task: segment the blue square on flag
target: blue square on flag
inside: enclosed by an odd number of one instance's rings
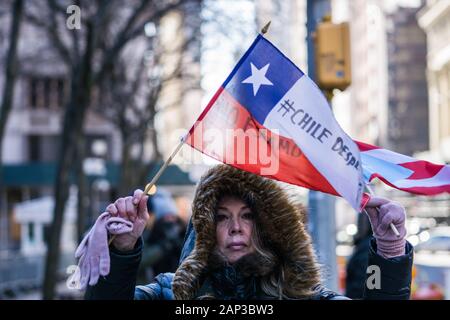
[[[275,47],[263,37],[260,35],[247,52],[238,63],[228,79],[224,82],[223,86],[232,95],[244,106],[249,110],[259,123],[263,123],[267,115],[276,104],[293,85],[297,80],[303,76],[303,72],[287,58]]]

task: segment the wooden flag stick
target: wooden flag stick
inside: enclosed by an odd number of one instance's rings
[[[185,141],[186,137],[183,137],[178,145],[156,174],[150,182],[146,186],[144,190],[144,195],[148,193],[166,169],[171,162],[175,156],[179,151],[183,145]]]
[[[393,223],[390,223],[390,227],[397,237],[400,237],[400,233],[399,232]],[[369,192],[371,196],[374,196],[375,195],[372,189],[369,185],[366,185],[366,187]],[[376,209],[379,214],[379,211],[377,207]]]
[[[270,20],[261,30],[261,34],[263,35],[266,34],[270,26],[271,22]]]
[[[144,190],[143,195],[146,195],[156,183],[157,181],[179,151],[185,142],[187,137],[188,136],[184,136],[181,140],[180,142],[172,153],[169,157],[164,163],[153,178],[152,179],[146,186]],[[108,243],[109,245],[113,242],[117,235],[113,235],[110,239]]]

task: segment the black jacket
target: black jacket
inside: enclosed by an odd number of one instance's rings
[[[108,276],[100,280],[96,287],[89,287],[86,294],[87,299],[195,299],[207,297],[222,299],[274,299],[262,293],[260,280],[279,273],[278,269],[283,265],[284,296],[299,298],[308,297],[312,299],[344,299],[346,298],[321,287],[320,267],[316,260],[310,237],[303,223],[306,212],[305,208],[293,203],[284,190],[272,180],[224,165],[219,165],[212,168],[202,177],[197,188],[192,207],[192,216],[185,238],[179,266],[174,274],[170,273],[159,274],[151,284],[135,287],[136,274],[142,253],[142,240],[139,241],[133,251],[126,253],[120,253],[111,249],[111,270]],[[262,245],[275,254],[272,258],[265,258],[255,253],[252,257],[246,256],[242,257],[245,263],[228,266],[225,259],[216,259],[216,229],[215,214],[217,204],[224,195],[234,196],[246,202],[255,214],[255,224],[260,234]],[[408,242],[405,255],[390,259],[385,259],[376,254],[376,244],[374,239],[368,251],[369,265],[378,265],[380,272],[380,288],[365,291],[364,299],[408,299],[410,294],[411,274],[413,255],[412,247]]]
[[[346,266],[345,289],[345,295],[352,299],[359,299],[363,298],[364,288],[366,284],[368,261],[369,256],[368,253],[370,248],[371,236],[361,239],[355,244],[353,253],[350,257],[348,261]]]
[[[137,272],[141,257],[142,249],[142,241],[140,240],[132,252],[124,253],[120,253],[111,248],[111,272],[107,277],[101,278],[96,286],[88,287],[85,298],[90,300],[103,299],[118,299],[129,300],[133,299],[142,300],[170,300],[174,299],[171,285],[174,273],[163,273],[158,275],[152,284],[135,286]],[[364,299],[393,300],[391,299],[405,300],[409,299],[411,287],[411,271],[413,259],[413,248],[411,244],[406,243],[406,254],[402,256],[389,259],[385,259],[376,253],[376,240],[372,239],[368,254],[368,259],[369,265],[379,265],[381,278],[380,285],[380,289],[365,290],[364,295]],[[311,299],[328,300],[335,300],[347,298],[324,288],[319,288],[317,295],[311,297]]]

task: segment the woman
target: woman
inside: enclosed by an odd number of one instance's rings
[[[111,259],[111,273],[96,285],[87,289],[86,298],[91,299],[300,299],[342,299],[346,298],[321,287],[320,269],[313,252],[310,238],[301,220],[305,212],[291,202],[286,194],[274,181],[224,165],[218,165],[207,172],[202,178],[198,186],[192,208],[192,220],[187,232],[179,266],[175,274],[167,273],[158,275],[153,283],[135,287],[136,275],[142,251],[142,241],[140,237],[148,214],[143,202],[142,191],[136,191],[134,197],[123,198],[108,206],[107,211],[131,220],[135,226],[133,232],[116,237],[110,249]],[[369,213],[376,234],[369,252],[369,263],[380,267],[381,285],[366,291],[365,298],[392,299],[408,299],[410,292],[412,257],[412,246],[404,241],[404,212],[401,207],[378,197],[372,206],[380,208],[380,215],[373,209]],[[392,221],[401,232],[401,238],[394,237],[387,226]],[[140,205],[136,211],[133,206],[133,200]]]

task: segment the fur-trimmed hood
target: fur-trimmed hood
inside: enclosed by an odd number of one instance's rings
[[[186,237],[180,265],[175,274],[172,284],[175,299],[194,299],[197,295],[207,270],[211,255],[216,245],[215,214],[217,203],[223,195],[228,194],[237,196],[251,203],[257,214],[257,222],[261,237],[265,242],[276,254],[280,262],[284,267],[284,283],[289,284],[290,292],[284,293],[292,298],[303,298],[313,294],[313,289],[320,284],[320,277],[319,268],[312,250],[311,240],[302,222],[302,217],[305,213],[304,209],[292,203],[286,194],[276,182],[251,173],[239,170],[227,165],[217,165],[209,170],[202,178],[198,185],[192,207],[192,219]]]

